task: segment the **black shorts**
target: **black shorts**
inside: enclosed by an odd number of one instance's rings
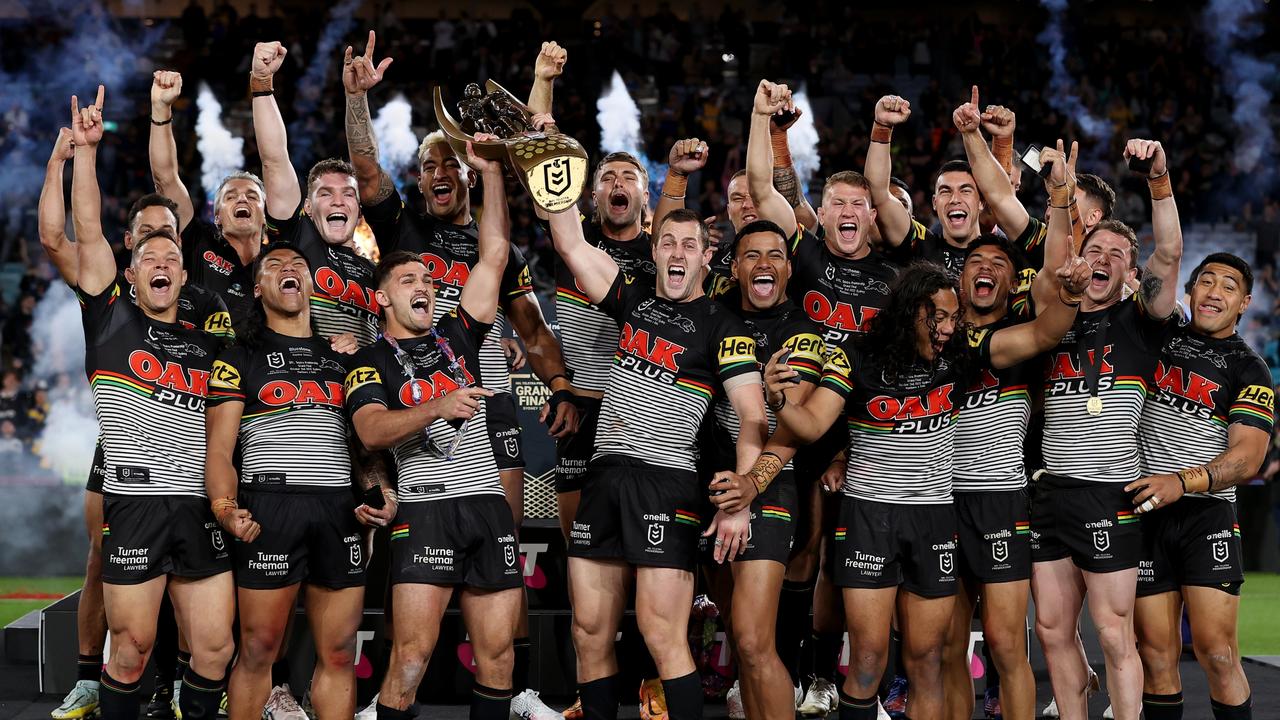
[[[843,423],[837,422],[813,444],[799,447],[793,460],[798,493],[798,497],[808,497],[812,487],[819,482],[823,473],[827,470],[836,454],[846,449],[849,443],[848,432]]]
[[[1026,580],[1031,577],[1030,524],[1030,508],[1026,489],[1013,491],[979,492],[954,492],[954,502],[959,539],[961,576],[984,584]]]
[[[509,392],[502,392],[485,399],[487,426],[495,461],[499,471],[523,469],[525,465],[521,432],[514,396]]]
[[[101,494],[103,493],[103,485],[105,473],[104,447],[99,437],[99,441],[95,444],[95,451],[90,471],[87,480],[85,489],[90,492]]]
[[[874,589],[901,586],[908,591],[926,598],[948,597],[956,593],[956,564],[957,542],[955,510],[951,504],[908,505],[870,501],[845,495],[841,497],[837,523],[830,552],[834,561],[834,584],[839,587]]]
[[[1213,587],[1237,596],[1244,580],[1241,558],[1241,540],[1233,503],[1219,499],[1199,497],[1185,497],[1170,505],[1142,515],[1144,557],[1139,566],[1137,594],[1141,597],[1179,590],[1183,586]]]
[[[232,570],[226,537],[214,518],[207,499],[195,496],[130,496],[109,494],[104,496],[102,540],[102,578],[104,583],[122,585],[137,584],[168,574],[186,578],[202,578]]]
[[[596,431],[602,400],[594,397],[575,396],[574,401],[579,413],[579,424],[576,434],[557,440],[557,463],[555,477],[556,493],[575,492],[583,490],[588,465],[594,453]]]
[[[746,551],[733,560],[738,561],[770,560],[785,564],[789,561],[794,540],[795,516],[798,512],[795,483],[792,471],[784,470],[770,483],[764,494],[756,497],[750,507],[750,521]],[[713,563],[714,537],[699,537],[699,546],[702,562]],[[707,518],[714,516],[714,506],[708,503],[704,506]]]
[[[1070,557],[1081,570],[1098,573],[1113,572],[1137,567],[1142,554],[1142,534],[1139,517],[1135,514],[1130,493],[1124,492],[1124,484],[1090,482],[1046,473],[1032,486],[1031,519],[1031,549],[1033,562],[1046,562]]]
[[[251,543],[232,542],[237,586],[253,589],[277,589],[303,582],[331,589],[364,586],[366,560],[362,547],[362,527],[354,515],[355,500],[348,488],[278,491],[240,487],[238,500],[241,507],[249,510],[262,529],[259,537]]]
[[[502,495],[485,494],[476,496],[401,503],[392,526],[391,539],[391,584],[463,585],[480,589],[495,590],[517,588],[523,584],[523,575],[519,560],[519,551],[510,509]]]
[[[673,568],[691,570],[696,568],[698,541],[702,527],[703,494],[695,472],[653,466],[628,457],[608,455],[591,463],[571,531],[568,552],[570,556],[594,559],[624,560],[635,566]]]

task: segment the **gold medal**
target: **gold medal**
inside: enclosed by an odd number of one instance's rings
[[[1100,397],[1095,395],[1089,397],[1087,403],[1086,408],[1089,415],[1094,416],[1099,416],[1103,410],[1103,403]]]

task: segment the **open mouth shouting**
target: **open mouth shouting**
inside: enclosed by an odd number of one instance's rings
[[[432,200],[438,205],[447,205],[453,200],[454,188],[452,184],[446,181],[438,181],[431,185],[430,192]]]
[[[771,299],[777,286],[776,277],[772,270],[763,270],[753,273],[751,280],[751,292],[754,297],[764,300]]]
[[[946,217],[946,222],[949,227],[955,230],[960,230],[964,228],[969,218],[969,212],[962,208],[954,208],[947,212]]]
[[[973,295],[975,299],[990,299],[994,294],[996,290],[997,284],[993,275],[986,271],[979,271],[976,275],[973,281]]]
[[[668,288],[674,289],[683,288],[686,280],[686,268],[681,264],[672,264],[667,267],[666,274]]]
[[[148,283],[149,288],[153,297],[162,298],[168,297],[174,288],[174,281],[167,272],[158,272],[151,277]]]
[[[1095,268],[1092,273],[1089,286],[1092,290],[1103,291],[1107,289],[1111,280],[1111,276],[1108,270],[1104,268]]]
[[[331,234],[341,234],[346,228],[349,217],[345,212],[337,211],[329,213],[325,218],[326,227]]]
[[[410,302],[410,308],[411,314],[418,318],[418,320],[429,326],[431,320],[430,296],[426,293],[415,293]]]
[[[625,213],[630,208],[630,199],[625,192],[619,190],[610,194],[609,199],[609,208],[611,212],[619,214]]]
[[[252,209],[250,205],[246,203],[237,203],[233,209],[233,217],[236,219],[243,219],[247,220],[252,218]]]
[[[858,225],[855,221],[843,221],[838,226],[838,233],[840,240],[847,242],[852,242],[857,239]]]
[[[279,289],[282,295],[296,295],[300,294],[301,286],[299,279],[293,276],[286,276],[279,282]]]

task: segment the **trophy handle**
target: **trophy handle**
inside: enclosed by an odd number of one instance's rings
[[[505,95],[519,108],[529,116],[535,114],[533,110],[522,101],[493,79],[486,80],[486,90],[490,93],[500,93]]]
[[[507,159],[508,153],[506,146],[501,140],[495,141],[478,141],[471,135],[463,131],[444,105],[441,86],[436,86],[434,90],[434,106],[437,119],[448,143],[460,160],[464,162],[467,154],[466,143],[471,142],[478,156],[487,160],[502,161]]]

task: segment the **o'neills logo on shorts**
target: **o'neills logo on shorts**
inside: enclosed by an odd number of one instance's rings
[[[1108,519],[1104,519],[1097,522],[1088,522],[1083,525],[1087,529],[1110,528],[1114,526],[1113,522]]]

